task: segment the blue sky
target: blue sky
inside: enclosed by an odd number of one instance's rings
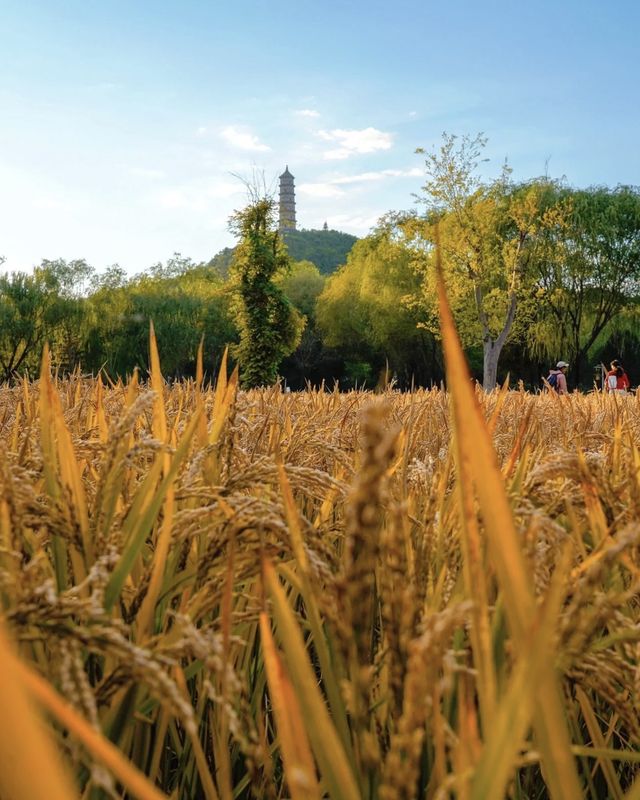
[[[387,210],[409,208],[422,183],[423,161],[414,150],[436,146],[443,131],[460,134],[483,132],[489,137],[487,175],[495,174],[506,156],[519,180],[548,172],[575,185],[640,183],[639,4],[633,0],[555,0],[527,4],[504,0],[473,0],[372,2],[220,0],[171,2],[138,0],[74,1],[0,0],[0,255],[6,255],[5,269],[28,269],[43,258],[85,258],[98,269],[117,262],[132,274],[177,251],[201,261],[234,241],[226,229],[228,216],[245,202],[245,189],[235,174],[249,179],[256,168],[274,188],[286,163],[296,178],[299,227],[334,227],[363,236]]]

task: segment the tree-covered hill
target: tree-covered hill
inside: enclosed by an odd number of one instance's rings
[[[355,236],[336,230],[326,230],[305,229],[285,232],[284,236],[291,258],[295,261],[312,261],[323,274],[330,274],[339,266],[346,263],[347,255],[357,240]]]
[[[286,232],[283,237],[287,245],[289,254],[293,261],[310,261],[317,266],[321,274],[329,274],[335,271],[337,267],[346,263],[347,255],[358,239],[354,236],[337,230],[326,230],[304,229]],[[233,257],[234,248],[224,248],[211,259],[207,265],[217,270],[221,276],[226,277]]]
[[[232,261],[235,248],[225,247],[214,256],[207,262],[206,266],[215,270],[225,279],[228,275],[229,270]]]

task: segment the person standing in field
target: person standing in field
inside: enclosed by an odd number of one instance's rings
[[[568,389],[566,377],[566,372],[569,366],[567,362],[561,360],[557,362],[555,369],[551,369],[549,375],[546,379],[546,383],[557,392],[564,395],[568,394]]]
[[[630,387],[630,381],[623,367],[619,360],[615,359],[611,363],[609,372],[607,372],[605,384],[605,388],[607,392],[625,394]]]

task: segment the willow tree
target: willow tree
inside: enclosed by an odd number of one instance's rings
[[[425,383],[440,376],[434,338],[418,325],[421,318],[419,310],[408,308],[403,298],[418,291],[420,280],[412,268],[412,252],[396,235],[395,224],[392,219],[387,219],[369,235],[356,243],[347,258],[347,263],[329,277],[317,304],[317,320],[325,344],[339,349],[352,366],[360,365],[360,377],[378,367],[386,367],[390,373],[396,373],[401,382],[407,384],[414,378]]]
[[[549,356],[560,352],[574,364],[574,377],[579,384],[592,349],[606,331],[613,328],[627,311],[636,310],[640,292],[640,189],[633,187],[619,186],[613,189],[596,187],[580,190],[564,190],[559,194],[566,210],[563,229],[546,231],[548,257],[539,260],[536,265],[540,314],[531,329],[532,342],[539,352]]]
[[[239,363],[242,382],[248,388],[274,384],[277,379],[279,366],[283,358],[292,353],[298,345],[304,324],[303,318],[296,312],[277,281],[291,267],[287,250],[275,227],[275,206],[272,197],[255,197],[249,205],[232,216],[230,226],[240,240],[235,250],[231,271],[235,291],[237,322],[240,332],[240,341],[235,352]]]
[[[482,343],[483,353],[483,385],[486,390],[495,388],[499,360],[503,347],[516,329],[519,309],[531,295],[534,277],[532,266],[545,242],[542,231],[562,224],[560,209],[556,206],[553,184],[545,179],[515,186],[510,179],[510,169],[505,165],[497,178],[486,184],[478,175],[479,159],[487,140],[482,136],[457,138],[446,134],[440,150],[426,155],[427,178],[421,198],[428,208],[425,216],[414,216],[403,222],[402,228],[416,252],[416,265],[423,278],[419,293],[408,299],[412,305],[422,307],[426,326],[437,332],[436,297],[433,265],[436,236],[438,231],[447,289],[460,334],[467,347]]]

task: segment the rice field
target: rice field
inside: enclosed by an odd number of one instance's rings
[[[0,388],[0,595],[2,606],[0,693],[0,797],[4,800],[99,798],[329,798],[341,800],[552,798],[640,798],[640,782],[634,781],[640,757],[640,399],[636,397],[532,395],[505,387],[489,395],[472,388],[454,334],[447,341],[449,394],[438,390],[409,393],[238,391],[236,374],[210,388],[199,380],[165,385],[153,339],[151,379],[115,385],[79,376],[56,381],[45,356],[40,380]]]

